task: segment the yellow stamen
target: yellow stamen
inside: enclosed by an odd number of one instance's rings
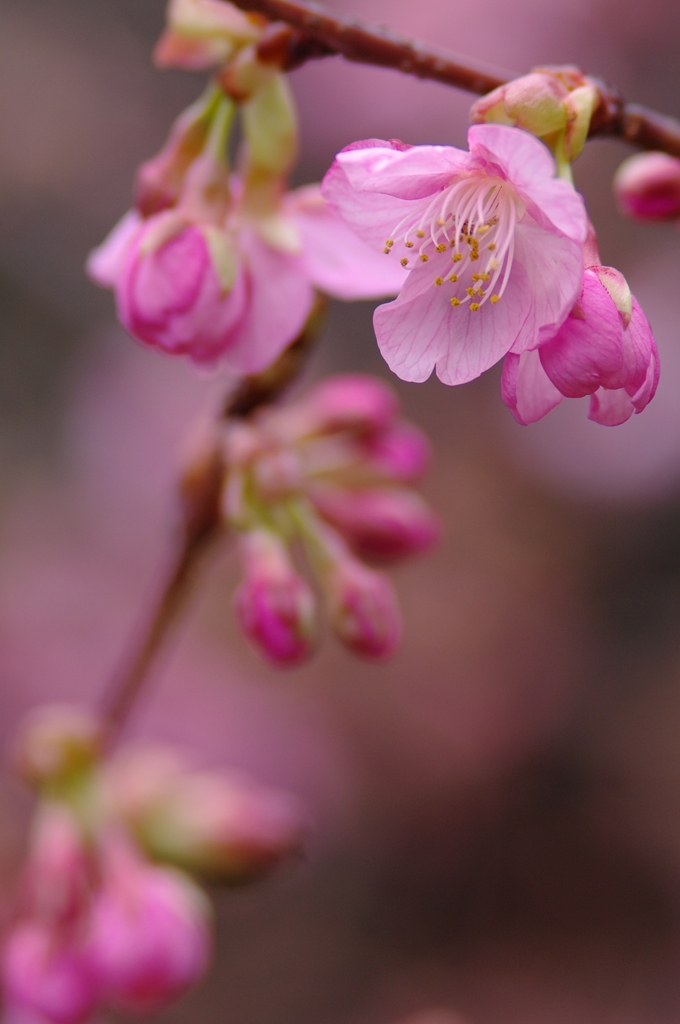
[[[414,247],[414,243],[409,241],[406,241],[405,244],[406,247],[410,248]]]
[[[480,304],[476,302],[470,303],[470,307],[471,311],[478,311],[480,308]]]
[[[446,250],[446,245],[443,243],[441,243],[436,246],[436,251],[438,252],[442,252]]]
[[[443,284],[443,278],[439,277],[438,276],[435,280],[435,285],[439,286]]]
[[[469,287],[465,289],[468,296],[473,297],[475,294],[475,289],[471,287]]]
[[[470,259],[471,261],[475,261],[480,258],[479,257],[479,253],[477,250],[473,250],[470,254]]]
[[[463,259],[463,255],[460,253],[456,253],[452,258],[453,263],[454,262],[459,262]]]
[[[487,250],[493,251],[497,248],[495,243],[491,243],[487,248],[489,249]]]
[[[407,266],[409,261],[407,257],[406,259],[405,257],[400,260],[402,266],[405,267]]]
[[[418,230],[416,233],[417,237],[421,238],[425,237],[425,232],[421,230]]]
[[[390,239],[388,239],[385,244],[388,248],[389,248],[393,247],[394,243],[394,240]]]
[[[453,283],[455,283],[458,281],[458,277],[455,273],[449,277],[449,281]]]
[[[477,294],[479,297],[483,297],[484,296],[484,292],[481,288],[477,290]]]
[[[491,303],[495,304],[496,303],[500,300],[500,296],[496,294],[493,294],[490,299]]]
[[[391,250],[389,248],[385,247],[383,250],[383,253],[388,254],[389,254]]]
[[[461,301],[456,297],[454,297],[450,300],[452,307],[456,307],[461,305]]]
[[[429,256],[426,254],[421,254],[420,256],[420,260],[423,262],[427,262],[429,260]]]

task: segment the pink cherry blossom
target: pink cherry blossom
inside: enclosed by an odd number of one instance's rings
[[[518,354],[532,349],[554,334],[570,312],[579,294],[583,271],[583,246],[587,232],[584,202],[568,183],[555,179],[555,164],[546,147],[532,136],[514,127],[475,124],[468,132],[469,152],[446,146],[414,146],[376,140],[356,143],[339,153],[321,188],[329,203],[365,241],[384,253],[384,259],[404,267],[404,284],[396,301],[376,309],[374,324],[380,349],[391,369],[404,380],[425,381],[434,368],[442,382],[456,384],[472,380],[510,351]]]
[[[624,161],[619,168],[614,179],[614,191],[622,212],[634,219],[642,221],[671,221],[680,219],[680,159],[661,152],[635,154]]]
[[[312,308],[315,288],[342,299],[374,298],[395,294],[401,285],[400,268],[381,259],[329,210],[317,186],[308,186],[283,196],[277,216],[260,216],[250,208],[247,212],[238,201],[242,186],[237,178],[232,179],[234,205],[222,229],[182,217],[179,210],[164,211],[144,220],[134,211],[127,214],[88,261],[88,273],[99,285],[115,288],[119,318],[130,333],[140,341],[172,355],[187,356],[199,365],[221,364],[235,374],[255,373],[267,367],[300,332]]]
[[[602,280],[609,282],[618,272],[599,266],[586,267],[580,301],[552,339],[531,352],[507,355],[503,369],[502,397],[520,423],[528,424],[541,418],[564,399],[591,396],[589,418],[604,425],[618,425],[644,409],[654,396],[659,376],[658,353],[650,327],[637,301],[630,295],[630,311],[621,312]]]

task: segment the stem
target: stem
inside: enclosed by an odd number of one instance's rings
[[[335,17],[318,4],[297,0],[232,0],[241,9],[262,14],[274,22],[284,22],[290,29],[275,25],[266,33],[258,48],[259,59],[276,63],[284,70],[291,70],[311,59],[338,54],[352,61],[390,68],[425,79],[437,81],[479,95],[484,95],[517,76],[480,65],[468,59],[401,37],[385,28],[367,25],[354,18]],[[643,149],[660,150],[680,158],[680,122],[638,105],[625,103],[617,91],[598,79],[592,79],[599,87],[599,103],[593,113],[589,136],[615,136]]]

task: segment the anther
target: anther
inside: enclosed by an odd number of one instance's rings
[[[476,273],[472,275],[472,280],[476,282],[483,279],[483,275],[479,274]]]
[[[405,258],[402,258],[400,262],[403,268],[407,266],[409,261],[408,258],[404,257]]]
[[[435,285],[439,286],[443,284],[443,278],[439,277],[438,276],[435,280]]]
[[[497,247],[495,243],[491,243],[487,247],[489,251],[493,251],[496,250]]]
[[[477,294],[480,298],[484,296],[484,292],[481,288],[477,290]]]
[[[416,233],[417,237],[421,238],[425,237],[425,232],[421,230],[418,230]]]
[[[460,262],[463,258],[463,256],[461,253],[457,253],[452,257],[452,261],[458,263],[456,262]]]
[[[393,247],[394,243],[394,240],[390,239],[388,239],[385,244],[388,248],[389,248]]]
[[[391,252],[390,248],[386,247],[383,249],[383,253],[388,254]]]
[[[456,274],[452,274],[449,278],[448,280],[453,283],[455,283],[458,281],[458,277]]]
[[[423,262],[427,262],[429,260],[429,256],[426,254],[421,254],[420,256],[420,260]]]
[[[414,247],[414,243],[409,241],[406,241],[405,243],[405,247],[411,248]]]
[[[461,301],[456,297],[454,297],[450,300],[452,307],[456,307],[461,305]]]
[[[475,261],[480,258],[479,257],[479,253],[477,250],[473,250],[470,254],[470,259],[471,261]]]
[[[468,287],[465,289],[468,296],[473,297],[475,294],[475,289],[471,287]]]
[[[476,302],[470,303],[470,307],[471,311],[478,311],[480,308],[480,304]]]
[[[496,303],[500,300],[500,296],[496,294],[493,294],[490,299],[491,303],[495,304]]]
[[[439,252],[444,252],[446,249],[446,245],[443,243],[441,243],[436,246],[436,251]]]

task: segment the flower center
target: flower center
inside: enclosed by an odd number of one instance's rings
[[[478,311],[485,302],[496,303],[501,299],[508,283],[514,256],[515,227],[523,212],[516,192],[506,180],[477,174],[455,181],[416,212],[411,212],[398,224],[385,244],[384,252],[391,253],[396,245],[412,251],[401,259],[402,266],[409,270],[412,260],[427,262],[434,254],[449,253],[451,264],[432,282],[437,286],[446,285],[452,307],[457,307],[469,303],[471,311]]]

